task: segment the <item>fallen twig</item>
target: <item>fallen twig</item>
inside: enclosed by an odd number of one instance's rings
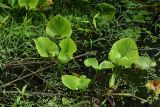
[[[52,65],[46,67],[31,73],[22,77],[16,79],[1,86],[0,87],[1,88],[3,88],[12,84],[15,82],[16,82],[23,79],[32,75],[43,71],[50,68]]]

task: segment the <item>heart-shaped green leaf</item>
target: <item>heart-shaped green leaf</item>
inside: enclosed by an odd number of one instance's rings
[[[121,39],[114,43],[112,47],[110,52],[109,53],[109,58],[112,62],[117,64],[118,65],[124,66],[125,68],[129,68],[131,65],[132,64],[137,62],[139,55],[136,43],[131,39],[127,38],[122,38],[124,39]]]
[[[89,79],[84,75],[83,75],[78,78],[77,76],[69,75],[63,75],[62,78],[62,83],[68,88],[72,90],[85,90],[88,86],[91,80]]]
[[[98,5],[97,3],[96,10],[102,14],[102,15],[106,15],[106,18],[107,16],[112,18],[114,16],[116,9],[113,5],[105,3],[99,3]]]
[[[137,68],[144,70],[147,70],[151,68],[156,66],[156,62],[152,61],[149,57],[141,56],[139,56],[138,60],[135,64]]]
[[[85,60],[84,63],[86,67],[93,67],[94,69],[98,69],[99,67],[98,66],[98,62],[96,58],[89,58]]]
[[[67,38],[66,38],[62,40],[61,40],[59,45],[61,49],[61,51],[60,51],[58,59],[62,62],[65,63],[69,62],[72,58],[73,60],[73,53],[75,53],[77,49],[77,47],[74,41],[69,37]]]
[[[62,83],[68,88],[72,90],[78,90],[79,80],[79,78],[75,76],[71,75],[63,75],[62,78]]]
[[[29,10],[31,9],[35,9],[38,4],[38,0],[31,0],[28,2]]]
[[[58,36],[60,36],[60,38],[69,37],[70,37],[70,36],[72,32],[71,25],[69,21],[64,17],[60,15],[58,15],[54,17],[48,22],[46,29],[47,34],[53,37]]]
[[[18,0],[18,2],[21,8],[22,7],[27,7],[28,5],[28,0]]]
[[[34,40],[34,42],[35,42],[38,53],[43,57],[50,57],[48,56],[54,57],[57,53],[58,55],[59,50],[57,45],[53,42],[47,38],[45,37],[39,37],[39,38]]]
[[[109,4],[105,3],[99,3],[98,5],[97,3],[96,10],[99,12],[94,16],[93,21],[93,23],[96,28],[97,25],[101,26],[105,25],[107,23],[112,20],[115,14],[116,8],[113,6]]]
[[[85,75],[81,75],[83,76],[80,76],[79,81],[78,89],[82,90],[86,90],[84,89],[88,88],[88,86],[91,81],[92,80],[88,79]]]

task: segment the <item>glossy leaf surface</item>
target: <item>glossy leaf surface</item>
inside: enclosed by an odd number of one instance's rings
[[[47,34],[53,37],[58,36],[61,38],[67,37],[71,37],[70,36],[72,32],[71,25],[69,21],[64,17],[60,15],[58,15],[54,17],[48,22],[46,29]]]
[[[127,38],[122,38],[124,39],[121,39],[114,43],[112,47],[110,52],[109,53],[109,59],[114,63],[118,65],[123,66],[126,68],[129,68],[131,65],[132,64],[136,62],[137,62],[139,55],[136,43],[131,39]]]
[[[39,38],[34,40],[35,44],[36,44],[36,48],[39,54],[43,57],[50,57],[48,56],[54,57],[57,53],[58,55],[59,50],[57,45],[53,42],[47,38],[45,37],[39,37]]]
[[[75,53],[77,49],[77,47],[74,41],[69,37],[67,38],[66,38],[62,40],[61,40],[59,45],[61,49],[59,55],[59,57],[58,57],[61,62],[66,63],[70,61],[72,58],[73,60],[73,53]]]
[[[77,76],[69,75],[63,75],[62,78],[62,83],[68,88],[72,90],[85,90],[88,86],[91,80],[89,79],[84,75],[83,75],[78,78]]]

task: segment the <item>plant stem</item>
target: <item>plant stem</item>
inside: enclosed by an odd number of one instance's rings
[[[142,102],[146,102],[148,101],[144,99],[129,93],[112,93],[109,95],[114,96],[119,96],[132,97],[142,101]]]

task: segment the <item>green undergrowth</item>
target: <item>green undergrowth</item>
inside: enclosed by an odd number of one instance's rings
[[[152,79],[159,83],[159,63],[160,47],[159,43],[160,39],[158,10],[156,14],[155,10],[160,8],[153,6],[151,10],[148,6],[155,5],[152,1],[145,3],[138,2],[133,0],[124,0],[120,1],[116,0],[79,0],[61,0],[63,1],[55,0],[48,8],[39,7],[35,9],[29,9],[25,7],[14,8],[5,1],[2,2],[13,9],[4,8],[2,4],[0,4],[0,72],[0,106],[5,107],[9,106],[16,107],[30,107],[34,106],[43,107],[96,107],[100,106],[109,107],[115,107],[114,104],[118,107],[125,107],[134,102],[133,106],[140,107],[146,104],[153,104],[151,107],[159,103],[159,91],[156,90],[152,91]],[[65,28],[59,31],[52,26],[54,30],[53,32],[46,31],[46,28],[50,20],[56,16],[68,21],[71,25],[71,29],[67,33],[67,38],[64,39],[66,32],[63,32]],[[132,50],[132,54],[125,55],[127,40],[129,40],[133,43],[131,47],[135,47],[136,52]],[[111,10],[106,12],[99,10],[98,6],[105,6],[104,2],[114,6]],[[44,41],[46,41],[53,47],[57,47],[56,51],[54,50],[46,49]],[[117,44],[119,40],[125,41],[124,44]],[[118,49],[119,45],[124,45],[123,49]],[[148,65],[149,61],[156,62]],[[136,53],[135,57],[129,56]],[[73,43],[68,44],[69,39]],[[149,84],[147,90],[146,86],[147,82]],[[62,29],[60,25],[56,28]],[[138,100],[135,96],[142,98]],[[44,46],[42,51],[40,46]],[[30,75],[25,78],[22,77],[28,75]],[[137,61],[140,56],[139,63]],[[37,73],[33,73],[33,72],[41,71]],[[156,87],[160,88],[160,84]],[[63,47],[68,46],[67,49]],[[71,48],[68,47],[72,44]],[[111,11],[114,13],[109,13]],[[54,54],[49,54],[50,52]]]

